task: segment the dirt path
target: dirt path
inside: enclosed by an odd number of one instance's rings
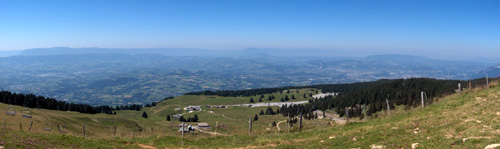
[[[207,132],[197,128],[192,128],[194,129],[199,131],[199,132],[208,134],[215,135],[227,136],[229,135],[219,133],[211,132]]]
[[[140,144],[135,144],[142,148],[151,149],[156,149],[156,147],[148,145]]]
[[[285,120],[278,122],[276,126],[278,130],[280,130],[280,126],[279,128],[280,123],[286,122],[288,120]]]

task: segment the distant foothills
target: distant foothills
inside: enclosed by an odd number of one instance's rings
[[[345,53],[322,50],[305,50],[263,49],[253,48],[241,50],[217,50],[162,48],[135,49],[91,48],[77,48],[57,47],[51,48],[30,49],[19,51],[0,51],[0,70],[0,90],[6,90],[18,93],[40,95],[53,98],[67,102],[94,105],[143,105],[172,96],[179,96],[189,92],[231,90],[240,90],[289,86],[304,86],[322,84],[337,84],[374,81],[384,79],[415,78],[428,78],[462,80],[467,80],[486,77],[500,77],[500,66],[494,63],[490,63],[474,61],[461,61],[439,60],[418,56],[391,54],[393,55],[376,55],[364,57],[346,57],[345,55],[356,55],[356,53]]]

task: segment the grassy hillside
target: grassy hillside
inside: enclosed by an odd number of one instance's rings
[[[192,113],[186,115],[198,114],[201,121],[206,121],[213,126],[215,121],[231,127],[225,127],[218,130],[220,132],[229,136],[217,136],[198,133],[187,134],[183,140],[175,130],[176,126],[179,122],[164,122],[165,114],[175,112],[172,108],[199,103],[203,103],[203,100],[215,99],[208,96],[187,96],[163,101],[159,106],[145,109],[151,116],[147,120],[139,116],[142,111],[121,111],[115,116],[97,114],[91,115],[72,112],[65,112],[45,110],[33,110],[33,119],[22,118],[18,115],[13,117],[0,114],[0,120],[7,119],[7,129],[0,130],[0,146],[11,147],[22,146],[45,147],[90,147],[137,147],[141,145],[149,145],[155,147],[234,148],[240,147],[253,148],[275,147],[280,148],[315,148],[319,147],[354,148],[368,148],[372,146],[384,146],[388,148],[411,148],[416,142],[420,148],[483,148],[490,144],[500,143],[500,93],[500,87],[496,85],[490,89],[467,91],[442,98],[437,102],[424,108],[417,108],[406,110],[402,107],[398,107],[390,113],[380,112],[378,117],[367,121],[350,122],[345,125],[336,124],[327,119],[305,121],[305,127],[300,133],[295,125],[289,132],[286,126],[282,122],[280,131],[268,125],[274,121],[278,122],[287,118],[280,116],[261,116],[254,126],[255,131],[248,136],[248,117],[265,108],[244,108],[210,109],[213,113],[203,111]],[[62,135],[55,131],[49,132],[32,128],[31,133],[27,132],[27,127],[32,119],[36,123],[44,123],[44,117],[54,122],[66,122],[68,134]],[[80,133],[82,122],[89,126],[89,138],[84,139]],[[110,126],[119,125],[120,131],[119,137],[112,137]],[[35,145],[27,144],[19,140],[34,140]],[[191,103],[179,102],[180,98],[187,101],[192,99]],[[19,132],[19,123],[23,124],[23,131]],[[6,105],[0,103],[0,109],[4,109]],[[146,131],[139,131],[137,127],[142,127]],[[15,107],[20,114],[20,107]],[[153,127],[153,132],[149,129]]]

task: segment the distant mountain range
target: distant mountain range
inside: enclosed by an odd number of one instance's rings
[[[139,54],[160,54],[166,56],[205,56],[228,57],[257,57],[276,56],[299,57],[345,57],[349,55],[357,55],[357,52],[345,51],[317,50],[318,49],[271,49],[251,48],[240,50],[211,50],[201,49],[179,48],[152,48],[130,49],[108,48],[94,48],[96,47],[82,48],[56,47],[52,48],[40,48],[15,51],[10,52],[0,51],[0,57],[13,56],[31,56],[54,55],[83,54],[105,54],[114,53],[134,55]]]

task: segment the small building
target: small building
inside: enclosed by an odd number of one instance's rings
[[[184,110],[191,111],[201,111],[201,110],[200,106],[188,106],[184,108]]]
[[[198,128],[201,128],[199,129],[204,128],[210,128],[210,125],[208,123],[204,122],[200,122],[199,124],[198,122]]]
[[[319,94],[313,95],[313,99],[326,98],[324,97],[331,96],[336,96],[339,94],[337,93],[321,93]]]
[[[179,118],[183,115],[181,114],[176,114],[172,116],[175,118]]]
[[[175,111],[180,111],[182,109],[180,108],[175,108]]]
[[[180,127],[182,127],[182,124],[177,125]],[[184,127],[187,127],[187,124],[184,124]]]

